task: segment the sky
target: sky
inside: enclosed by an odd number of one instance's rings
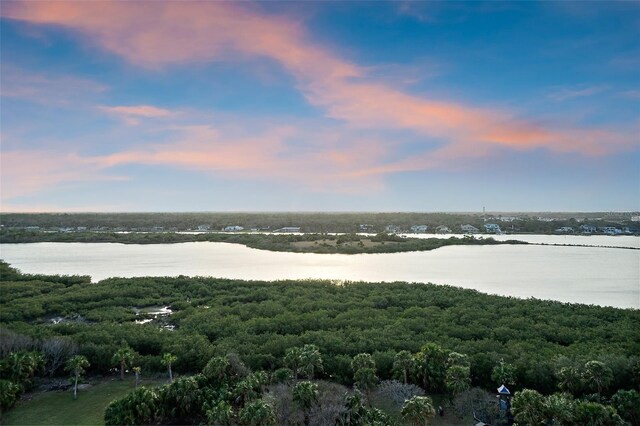
[[[200,2],[2,1],[0,8],[0,130],[1,144],[0,197],[2,212],[89,211],[469,211],[640,211],[640,2]]]

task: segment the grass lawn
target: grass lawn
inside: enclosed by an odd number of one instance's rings
[[[105,408],[111,401],[124,395],[134,389],[133,381],[128,378],[123,381],[109,379],[95,384],[87,389],[78,391],[78,399],[74,401],[72,391],[62,391],[38,392],[33,394],[31,399],[18,402],[15,407],[7,412],[2,418],[0,424],[5,425],[103,425],[103,417]],[[161,382],[143,380],[141,385],[150,386],[161,384]]]

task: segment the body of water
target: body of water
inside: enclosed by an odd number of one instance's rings
[[[315,278],[360,281],[400,281],[445,284],[474,289],[487,293],[526,298],[531,297],[569,302],[640,309],[640,251],[614,248],[519,245],[481,246],[451,246],[425,252],[347,255],[308,254],[262,251],[236,244],[196,242],[175,244],[129,245],[106,243],[44,243],[0,245],[0,257],[25,273],[90,275],[95,282],[110,277],[169,276],[209,276],[238,279],[271,280]],[[603,237],[603,245],[619,245],[619,237]],[[540,242],[553,243],[543,238]],[[613,244],[605,238],[613,238]]]

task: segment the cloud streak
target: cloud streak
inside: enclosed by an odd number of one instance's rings
[[[138,66],[152,69],[174,64],[202,63],[263,58],[273,60],[295,77],[298,88],[310,103],[324,110],[327,116],[344,121],[355,126],[371,128],[406,129],[428,137],[440,139],[453,146],[450,152],[465,152],[477,144],[488,144],[520,150],[542,148],[561,153],[573,152],[591,155],[601,155],[624,151],[633,146],[633,142],[627,135],[601,129],[562,128],[519,117],[508,111],[408,94],[384,82],[372,80],[364,67],[343,59],[336,53],[311,41],[301,24],[293,18],[262,13],[255,5],[221,2],[164,2],[151,5],[144,2],[12,2],[3,7],[2,16],[35,24],[60,26],[81,33],[105,50],[117,55]],[[564,99],[596,93],[592,88],[558,95]]]
[[[325,191],[344,192],[378,189],[382,187],[380,179],[365,178],[365,174],[353,174],[353,170],[372,167],[381,162],[387,153],[380,140],[358,138],[355,134],[334,133],[318,127],[314,130],[315,137],[311,138],[303,131],[292,126],[272,127],[263,132],[249,133],[223,127],[215,128],[209,125],[173,126],[174,137],[167,143],[152,143],[104,155],[81,155],[77,153],[68,154],[49,150],[8,151],[2,154],[2,203],[54,188],[80,186],[97,181],[126,181],[127,166],[152,166],[176,168],[216,176],[245,180],[267,180],[294,184],[300,188],[321,192]],[[297,144],[292,148],[298,139],[305,139],[304,145]]]

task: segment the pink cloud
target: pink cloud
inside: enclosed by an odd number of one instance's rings
[[[100,170],[95,168],[95,162],[89,159],[83,158],[75,154],[67,154],[56,151],[37,150],[4,151],[0,159],[1,166],[1,194],[3,201],[12,199],[21,196],[39,192],[46,189],[73,182],[82,182],[102,180],[121,180],[126,178],[118,176],[110,176],[103,174]]]
[[[106,112],[128,116],[134,116],[150,118],[161,117],[166,117],[172,115],[172,111],[165,109],[149,105],[136,105],[132,106],[104,106],[100,108]]]
[[[368,69],[343,59],[336,53],[311,41],[301,24],[292,18],[261,13],[257,6],[245,3],[215,2],[110,2],[24,2],[6,2],[2,10],[2,16],[35,24],[55,25],[79,32],[101,48],[124,58],[135,65],[153,69],[172,64],[265,58],[275,61],[295,77],[298,88],[310,103],[326,111],[327,116],[344,121],[354,128],[377,129],[407,129],[445,142],[445,147],[409,158],[385,162],[382,156],[391,146],[387,141],[332,143],[325,139],[300,147],[288,142],[287,132],[298,132],[290,129],[273,129],[263,135],[230,135],[206,126],[183,129],[183,138],[169,145],[148,146],[97,158],[82,159],[106,168],[121,164],[156,164],[246,176],[288,179],[318,185],[347,176],[357,182],[361,177],[443,166],[442,162],[490,154],[492,146],[521,150],[542,148],[559,153],[577,153],[597,156],[626,150],[635,145],[632,135],[600,129],[562,128],[518,117],[508,111],[407,94],[387,82],[377,81],[368,74]],[[166,117],[169,112],[149,105],[110,107],[106,110],[134,120],[138,117]],[[350,136],[348,130],[341,129],[345,139]],[[301,139],[310,137],[308,130]]]
[[[67,154],[54,151],[37,150],[4,152],[2,156],[2,199],[4,204],[18,197],[73,185],[81,185],[100,180],[124,180],[128,178],[112,175],[114,167],[130,165],[141,165],[176,168],[217,176],[285,182],[316,191],[331,191],[346,192],[382,187],[379,179],[367,179],[351,174],[354,169],[368,167],[380,162],[386,153],[383,142],[338,134],[318,128],[314,129],[314,138],[306,135],[307,127],[302,130],[291,126],[273,127],[263,132],[251,134],[229,128],[215,128],[204,125],[173,127],[177,135],[171,142],[159,144],[149,144],[105,155],[80,155],[76,153]],[[305,138],[305,146],[297,146],[298,152],[291,153],[291,140]]]
[[[131,106],[102,106],[98,108],[105,112],[120,117],[123,121],[129,125],[135,125],[139,124],[141,118],[167,118],[176,115],[176,112],[170,110],[149,105],[133,105]]]

